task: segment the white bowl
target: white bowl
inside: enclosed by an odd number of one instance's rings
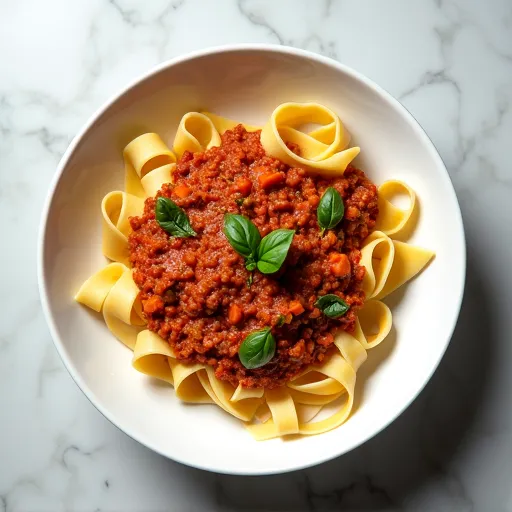
[[[465,277],[465,245],[461,214],[447,171],[429,138],[402,105],[370,80],[338,63],[315,54],[290,48],[265,45],[239,45],[205,50],[174,59],[147,73],[106,103],[77,135],[61,160],[43,212],[39,246],[39,280],[42,303],[55,344],[69,372],[88,398],[108,419],[133,438],[160,454],[191,466],[230,474],[261,474],[278,473],[314,465],[341,455],[366,441],[392,422],[415,398],[432,375],[448,345],[460,309]],[[287,101],[323,103],[339,114],[362,151],[356,162],[377,184],[391,178],[402,179],[416,190],[421,204],[420,220],[412,242],[433,249],[437,255],[432,264],[399,295],[389,300],[394,316],[393,334],[372,352],[359,372],[354,411],[344,426],[320,435],[291,440],[254,441],[240,423],[215,406],[182,404],[175,396],[172,388],[149,379],[131,368],[132,353],[111,335],[100,316],[75,303],[72,297],[84,280],[106,263],[101,253],[100,201],[106,192],[123,187],[122,147],[135,136],[146,131],[158,132],[170,145],[181,116],[188,111],[204,109],[254,124],[263,123],[276,105]]]

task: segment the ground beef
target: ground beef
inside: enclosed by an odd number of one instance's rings
[[[147,198],[142,216],[130,219],[133,231],[129,238],[130,258],[149,328],[170,343],[180,360],[187,363],[200,362],[214,367],[217,378],[248,387],[275,387],[283,385],[308,365],[321,363],[338,329],[354,330],[357,309],[364,303],[364,294],[360,288],[365,270],[360,264],[360,245],[374,225],[378,212],[376,187],[361,170],[349,167],[341,178],[327,179],[311,175],[301,168],[291,168],[274,158],[267,156],[260,142],[260,132],[249,133],[240,125],[222,135],[222,145],[201,153],[185,153],[177,165],[174,175],[175,185],[165,184],[157,194],[171,199],[186,212],[197,236],[189,238],[173,238],[157,224],[154,213],[156,198]],[[285,262],[277,274],[265,275],[256,270],[251,287],[247,283],[250,273],[246,270],[243,258],[234,251],[223,233],[224,213],[239,213],[251,219],[263,236],[278,228],[294,229],[296,233]],[[260,369],[248,370],[239,362],[238,349],[247,334],[271,325],[277,344],[275,357]],[[323,193],[330,186],[335,187],[344,199],[345,219],[322,236],[318,225],[316,208]],[[351,307],[347,314],[337,319],[330,319],[313,306],[318,297],[329,293],[337,294]],[[264,188],[260,176],[275,173],[273,184]]]

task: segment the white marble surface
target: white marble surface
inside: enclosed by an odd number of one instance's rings
[[[512,3],[508,0],[286,0],[145,0],[5,0],[0,3],[0,209],[2,232],[0,247],[0,511],[84,511],[393,510],[512,510],[512,229],[510,225],[512,196]],[[194,49],[231,42],[273,42],[301,47],[331,56],[366,74],[402,100],[429,133],[447,164],[461,203],[467,234],[469,259],[466,295],[458,328],[441,366],[419,399],[389,428],[362,447],[341,458],[310,470],[272,477],[244,478],[214,475],[175,464],[138,445],[105,420],[84,397],[65,370],[53,346],[39,304],[36,277],[36,239],[42,203],[60,157],[74,134],[99,105],[129,80],[163,60]]]

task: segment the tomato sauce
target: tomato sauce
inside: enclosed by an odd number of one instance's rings
[[[213,366],[217,377],[236,385],[273,388],[283,385],[308,365],[322,363],[338,329],[354,330],[357,311],[365,300],[361,285],[365,270],[360,264],[360,246],[374,226],[378,211],[376,186],[359,170],[349,166],[342,178],[328,179],[311,175],[301,168],[293,168],[266,154],[260,142],[260,132],[248,132],[240,125],[222,135],[222,145],[200,153],[185,153],[178,163],[174,175],[175,184],[165,184],[157,194],[171,199],[186,212],[197,237],[175,238],[163,230],[155,219],[155,198],[147,198],[142,216],[131,218],[133,233],[129,236],[130,257],[149,329],[157,333],[171,344],[179,360],[190,363],[197,362]],[[294,229],[295,234],[285,262],[277,273],[265,275],[255,270],[250,287],[244,258],[235,252],[222,232],[225,213],[236,213],[248,217],[258,228],[262,237],[278,228]],[[247,370],[238,359],[238,348],[248,334],[271,325],[276,342],[276,354],[269,363],[258,369]],[[316,209],[322,195],[330,185],[342,195],[345,207],[345,217],[337,226],[321,235]],[[318,296],[335,293],[350,306],[349,312],[337,319],[330,319],[314,306]]]

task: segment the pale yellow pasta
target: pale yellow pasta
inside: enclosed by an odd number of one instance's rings
[[[414,191],[405,183],[397,180],[391,180],[383,183],[378,189],[379,194],[378,199],[379,214],[375,229],[383,232],[389,236],[394,235],[398,236],[402,231],[410,220],[416,205],[416,196]],[[408,207],[404,209],[399,208],[392,204],[391,200],[397,195],[406,195],[408,199]]]
[[[170,366],[169,359],[175,358],[174,354],[169,344],[159,336],[153,332],[146,329],[139,333],[136,340],[132,362],[133,367],[140,372],[164,381],[170,384],[174,384],[173,374]]]
[[[141,310],[140,301],[138,298],[139,291],[132,278],[131,270],[127,269],[121,276],[111,289],[104,301],[102,310],[105,322],[110,331],[121,341],[132,350],[134,349],[138,333],[142,330],[145,322],[141,316]]]
[[[126,270],[126,266],[120,263],[111,263],[94,274],[84,282],[74,297],[75,300],[87,306],[97,312],[101,311],[105,299],[112,288]]]
[[[385,339],[392,327],[392,313],[382,299],[412,278],[426,266],[433,256],[433,252],[395,239],[404,236],[411,227],[417,208],[415,192],[405,184],[395,180],[386,182],[379,187],[379,213],[376,230],[367,237],[361,250],[361,264],[367,269],[361,286],[367,297],[364,306],[359,310],[354,332],[341,331],[335,337],[333,346],[321,365],[310,366],[284,386],[274,389],[236,387],[216,378],[214,369],[208,365],[182,363],[176,356],[168,342],[146,328],[138,288],[134,282],[129,264],[128,237],[131,231],[129,217],[142,214],[145,198],[154,196],[165,183],[172,183],[176,160],[186,151],[203,151],[220,144],[220,135],[240,123],[208,112],[189,112],[181,119],[171,151],[156,133],[143,134],[128,144],[124,151],[125,175],[125,191],[114,191],[105,196],[101,205],[103,228],[103,253],[112,262],[85,281],[75,296],[75,300],[102,314],[107,326],[116,337],[133,351],[132,365],[135,370],[173,386],[176,397],[185,402],[200,404],[214,404],[243,422],[255,439],[261,440],[290,435],[314,435],[336,428],[348,418],[352,409],[357,371],[368,357],[367,352]],[[315,103],[285,103],[276,108],[262,130],[261,141],[267,153],[291,165],[304,167],[310,172],[339,177],[359,152],[359,147],[349,148],[350,136],[338,116],[326,107]],[[402,210],[391,203],[398,194],[408,196],[408,207]],[[301,157],[290,151],[285,144],[292,142],[300,147]],[[247,131],[257,131],[260,127],[243,124]],[[302,128],[312,124],[320,126],[308,132]],[[314,421],[319,414],[323,419]]]
[[[308,405],[297,403],[295,403],[295,407],[298,421],[299,425],[304,424],[309,422],[322,410],[323,406],[321,405]]]
[[[170,164],[164,165],[147,173],[140,181],[141,184],[147,197],[151,197],[155,196],[157,192],[161,189],[162,185],[166,183],[172,183],[173,179],[172,174],[177,164]]]
[[[200,372],[198,376],[201,383],[208,394],[213,401],[227,412],[244,421],[250,421],[261,403],[261,399],[255,398],[249,398],[244,400],[232,401],[230,399],[233,393],[233,386],[226,382],[220,380],[215,377],[213,368],[210,366],[205,366],[206,373]]]
[[[361,251],[361,265],[367,269],[363,281],[362,288],[365,293],[367,299],[373,298],[381,291],[385,284],[394,261],[394,257],[395,249],[392,240],[382,232],[375,231],[367,237]]]
[[[226,131],[232,129],[241,123],[245,129],[249,132],[253,132],[261,129],[261,126],[256,126],[229,119],[215,114],[210,112],[205,111],[201,113],[210,119],[218,133],[222,134]]]
[[[148,196],[141,181],[147,174],[161,167],[176,163],[176,157],[163,141],[159,135],[155,133],[146,133],[138,137],[129,143],[125,148],[123,152],[125,164],[125,188],[127,193],[143,198]]]
[[[102,311],[106,325],[115,336],[126,345],[133,350],[139,332],[144,324],[141,305],[138,296],[139,291],[132,278],[131,270],[120,263],[111,263],[86,280],[75,296],[75,300],[97,311]]]
[[[212,400],[199,379],[199,374],[206,371],[203,365],[199,364],[191,364],[185,365],[172,358],[168,360],[172,370],[176,395],[180,399],[186,402],[195,403],[212,403]]]
[[[383,302],[376,300],[369,300],[364,304],[363,308],[359,311],[354,336],[359,342],[364,349],[368,350],[378,345],[386,338],[390,331],[392,326],[392,315],[388,306]]]
[[[233,402],[250,398],[262,398],[264,394],[264,390],[261,388],[244,388],[240,383],[231,397],[230,400]]]
[[[303,167],[312,172],[326,176],[341,176],[348,165],[359,153],[360,147],[347,148],[351,138],[338,116],[326,107],[316,103],[284,103],[275,109],[266,125],[262,129],[261,142],[266,152],[291,166]],[[309,124],[319,124],[323,127],[308,133],[300,131],[301,127]],[[297,155],[288,148],[286,144],[290,142],[299,145],[301,152],[301,156]]]
[[[118,191],[114,191],[107,194],[103,199],[101,207],[102,215],[102,251],[105,257],[111,260],[127,264],[129,258],[127,237],[131,230],[128,217],[140,214],[143,209],[143,202],[140,198],[124,192]]]
[[[337,427],[343,423],[350,413],[352,406],[356,375],[355,371],[343,358],[340,353],[334,353],[322,366],[314,370],[328,377],[334,374],[340,387],[347,396],[340,409],[328,418],[314,423],[299,423],[292,395],[287,389],[290,385],[276,390],[266,390],[265,395],[273,418],[262,424],[250,424],[246,426],[256,440],[263,440],[290,434],[315,434],[327,431]],[[269,403],[269,393],[273,401]]]
[[[180,158],[185,151],[194,152],[199,152],[214,146],[219,146],[221,141],[220,136],[211,120],[203,114],[196,112],[191,112],[184,115],[181,120],[173,144],[173,149]]]
[[[384,286],[379,293],[375,295],[375,299],[382,299],[410,280],[424,268],[434,256],[434,252],[428,249],[416,246],[399,241],[393,240],[393,244],[395,249],[394,254],[394,260],[386,281]]]
[[[367,237],[361,251],[361,263],[366,269],[362,287],[368,299],[374,298],[381,299],[408,281],[427,265],[434,255],[433,251],[394,240],[382,232],[376,230]]]

